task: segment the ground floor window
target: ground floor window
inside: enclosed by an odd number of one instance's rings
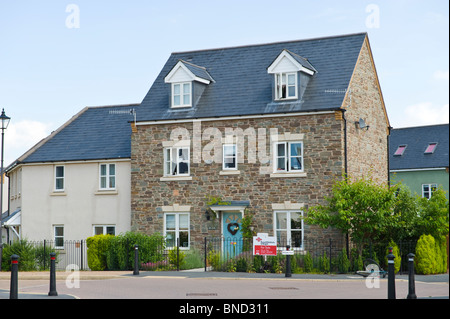
[[[182,248],[189,248],[190,239],[189,222],[189,213],[166,213],[164,216],[164,234],[166,238],[166,248],[173,248],[177,247],[177,240],[179,240],[179,246]]]
[[[54,228],[54,245],[56,249],[64,249],[64,226],[62,225],[55,225]]]
[[[94,229],[93,231],[94,235],[115,235],[115,226],[111,225],[94,225]]]
[[[275,232],[277,239],[277,246],[282,247],[289,245],[293,248],[303,248],[303,211],[276,211],[274,214],[274,224]]]

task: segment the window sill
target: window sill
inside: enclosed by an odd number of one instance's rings
[[[240,171],[238,170],[223,170],[219,172],[219,175],[239,175],[240,173]]]
[[[67,195],[65,191],[61,191],[59,192],[55,191],[51,193],[50,196],[65,196]]]
[[[286,172],[288,173],[274,173],[270,174],[270,177],[273,178],[292,178],[303,177],[307,177],[307,173],[306,172],[302,172],[296,173]]]
[[[192,176],[165,176],[160,178],[160,181],[188,181],[192,180]]]
[[[93,194],[96,195],[117,195],[118,193],[118,191],[116,190],[98,190],[98,191]]]

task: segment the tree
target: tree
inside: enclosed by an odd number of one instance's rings
[[[326,197],[327,205],[319,205],[309,208],[307,216],[305,219],[307,223],[319,225],[323,228],[334,227],[351,236],[352,240],[358,242],[369,239],[374,240],[379,239],[380,235],[384,234],[386,229],[391,229],[395,223],[395,218],[393,209],[395,201],[395,189],[388,186],[378,184],[370,178],[363,178],[352,182],[347,177],[342,180],[337,182],[333,186],[331,197]]]
[[[424,198],[418,198],[419,204],[419,217],[416,224],[416,229],[419,236],[423,234],[428,234],[439,240],[449,234],[449,202],[445,196],[445,192],[440,186],[433,194],[430,199]]]

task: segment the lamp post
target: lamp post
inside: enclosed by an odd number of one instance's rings
[[[0,117],[1,123],[1,164],[0,173],[1,177],[0,186],[0,272],[1,270],[2,257],[3,241],[2,243],[3,225],[2,217],[3,209],[3,174],[4,176],[3,168],[3,164],[4,158],[3,160],[4,150],[4,132],[7,128],[9,124],[10,120],[10,117],[6,116],[6,115],[3,108]]]

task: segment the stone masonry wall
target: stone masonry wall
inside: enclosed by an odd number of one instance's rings
[[[279,178],[270,176],[271,168],[267,174],[260,174],[260,167],[268,165],[260,162],[256,155],[256,163],[248,163],[248,139],[246,138],[244,163],[238,163],[239,175],[220,175],[223,163],[193,163],[193,142],[190,148],[190,174],[193,180],[185,181],[160,181],[163,174],[163,141],[169,141],[171,132],[180,127],[187,129],[193,137],[193,123],[175,124],[161,124],[138,126],[136,132],[132,134],[132,230],[148,234],[163,233],[164,214],[161,207],[175,204],[191,206],[190,215],[190,234],[191,246],[199,247],[205,236],[220,236],[220,225],[214,228],[213,221],[206,221],[205,214],[207,196],[220,196],[223,201],[250,201],[249,210],[255,214],[254,221],[257,227],[256,231],[273,234],[274,225],[272,204],[288,202],[295,203],[302,203],[306,206],[322,203],[324,195],[329,195],[334,181],[341,178],[344,167],[344,159],[342,146],[343,122],[332,113],[300,116],[201,122],[201,131],[213,127],[219,129],[224,138],[226,128],[241,129],[254,128],[255,132],[259,133],[258,129],[265,129],[265,137],[267,153],[271,144],[269,129],[277,129],[278,133],[303,134],[305,177]],[[312,238],[316,239],[328,236],[340,236],[336,231],[319,229],[305,224],[305,239]],[[211,141],[201,141],[202,149]]]
[[[352,178],[359,178],[369,175],[381,183],[387,183],[388,179],[388,150],[387,146],[388,130],[389,125],[382,102],[382,97],[379,88],[375,70],[373,66],[367,41],[366,39],[363,46],[350,84],[351,94],[347,94],[347,97],[343,105],[346,110],[345,115],[347,122],[347,145],[348,175]],[[355,124],[361,117],[370,128],[367,130],[360,130]]]

